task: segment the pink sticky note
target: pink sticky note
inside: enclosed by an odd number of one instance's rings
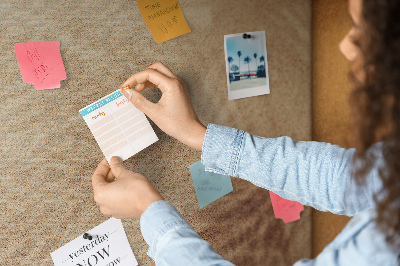
[[[292,201],[287,200],[277,195],[270,191],[269,192],[270,196],[275,216],[278,220],[278,218],[282,219],[285,223],[287,223],[300,219],[300,213],[304,210],[304,206],[298,202]]]
[[[52,89],[60,87],[60,81],[66,79],[66,74],[60,51],[60,41],[40,41],[38,42],[16,43],[14,47],[16,55],[24,83],[32,83],[36,90]]]

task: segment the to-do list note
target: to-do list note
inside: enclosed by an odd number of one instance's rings
[[[123,161],[159,140],[143,112],[138,109],[118,90],[94,103],[80,110],[80,113],[84,119],[96,140],[108,162],[112,156],[119,156]]]

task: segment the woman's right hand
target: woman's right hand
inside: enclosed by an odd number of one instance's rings
[[[181,142],[201,152],[206,131],[206,127],[201,123],[196,114],[190,99],[187,88],[184,82],[174,74],[164,65],[160,62],[156,62],[145,70],[133,75],[124,82],[121,86],[121,90],[125,97],[129,99],[134,106],[146,114],[162,130],[167,134]],[[146,99],[140,92],[149,87],[157,87],[162,91],[162,96],[158,103],[153,103]],[[131,88],[136,85],[136,89],[127,89],[127,86]]]

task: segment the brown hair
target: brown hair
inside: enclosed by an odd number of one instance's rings
[[[354,127],[357,144],[357,149],[355,160],[363,162],[354,170],[354,177],[358,184],[362,184],[365,180],[367,175],[373,167],[377,158],[367,151],[376,141],[382,141],[382,157],[385,165],[379,169],[379,174],[382,181],[383,187],[374,197],[377,213],[376,222],[381,232],[385,234],[387,243],[396,249],[400,251],[400,22],[399,18],[400,12],[400,0],[363,0],[361,34],[355,42],[361,51],[362,61],[361,66],[353,66],[350,76],[354,89],[351,95],[350,102],[355,120]],[[364,73],[363,78],[359,78],[357,74],[360,70]]]

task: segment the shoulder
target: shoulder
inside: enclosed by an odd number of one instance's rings
[[[376,211],[375,209],[369,209],[352,218],[346,226],[333,242],[327,246],[323,252],[334,254],[338,260],[342,262],[341,264],[356,262],[354,265],[398,265],[397,257],[399,256],[399,252],[386,243],[385,235],[380,231],[375,221]]]

